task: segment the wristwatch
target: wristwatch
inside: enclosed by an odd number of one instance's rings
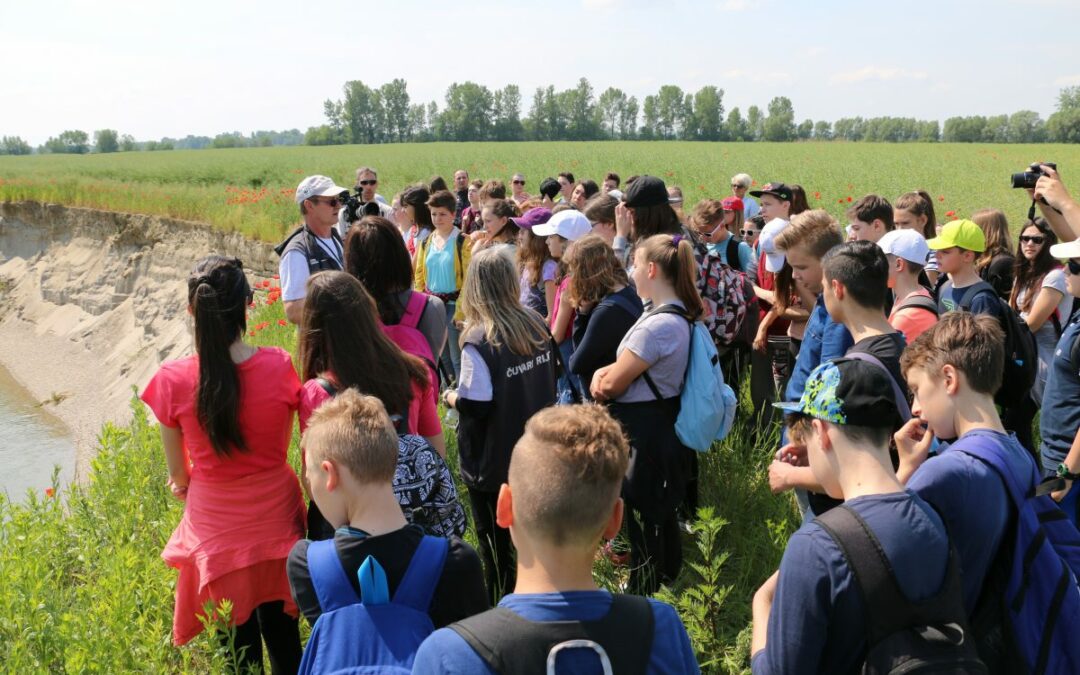
[[[1070,472],[1067,466],[1062,462],[1057,468],[1056,473],[1057,477],[1065,479],[1065,480],[1074,481],[1080,480],[1080,474]]]

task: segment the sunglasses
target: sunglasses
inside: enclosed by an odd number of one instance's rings
[[[753,229],[743,229],[745,230],[741,230],[741,234],[746,237],[751,237],[755,235],[757,231]]]
[[[1070,274],[1076,276],[1080,276],[1080,259],[1071,259],[1067,261],[1067,268]]]
[[[1040,235],[1034,236],[1023,235],[1018,238],[1021,243],[1029,243],[1041,245],[1045,242],[1045,237]]]
[[[524,185],[526,181],[522,180],[515,180],[511,182],[516,185]]]
[[[376,185],[378,181],[373,179],[371,180],[362,180],[357,183],[361,186],[363,186]]]
[[[743,186],[736,184],[732,184],[730,187],[733,189],[739,189],[743,187]]]
[[[316,198],[311,198],[310,201],[317,203],[324,203],[330,205],[333,209],[342,204],[342,201],[337,197],[331,197],[331,198],[324,200]]]

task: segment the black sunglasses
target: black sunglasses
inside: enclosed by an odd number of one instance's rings
[[[1080,259],[1071,259],[1067,261],[1067,268],[1070,274],[1077,276],[1080,276]]]
[[[745,229],[740,231],[743,236],[753,236],[756,234],[756,230],[752,229]]]
[[[1043,244],[1045,241],[1045,237],[1040,235],[1031,236],[1025,235],[1019,236],[1019,241],[1023,243]]]
[[[362,186],[376,185],[378,181],[374,179],[370,180],[362,180],[357,183]]]
[[[336,207],[343,203],[338,197],[332,197],[324,201],[324,200],[317,198],[311,198],[310,201],[317,203],[326,203],[332,207]]]
[[[511,182],[514,184],[523,185],[524,185],[526,181],[522,180],[515,180]]]

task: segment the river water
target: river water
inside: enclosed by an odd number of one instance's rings
[[[24,500],[27,490],[34,490],[41,496],[50,485],[54,466],[60,466],[60,486],[66,485],[72,480],[75,454],[72,438],[65,426],[22,387],[5,368],[0,367],[0,492],[5,492],[14,501]]]

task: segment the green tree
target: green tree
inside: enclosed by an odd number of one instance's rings
[[[583,141],[596,138],[599,134],[593,90],[591,85],[586,78],[582,77],[576,87],[560,94],[560,99],[566,120],[566,139]]]
[[[636,136],[637,122],[639,114],[639,105],[636,97],[630,96],[626,101],[620,114],[619,123],[619,129],[620,137],[624,139],[631,139]]]
[[[722,102],[723,90],[713,86],[705,86],[698,90],[693,96],[693,111],[694,123],[697,139],[712,141],[724,140],[725,130],[723,123],[724,106]]]
[[[918,124],[918,140],[921,142],[939,142],[941,139],[940,123],[937,120],[923,121]]]
[[[686,109],[686,103],[683,90],[675,85],[662,85],[656,97],[656,119],[655,134],[661,139],[673,139],[677,137],[685,126],[690,114]]]
[[[56,137],[50,137],[45,143],[44,148],[46,152],[58,154],[84,154],[90,151],[89,137],[86,132],[78,130],[66,130]]]
[[[116,152],[120,149],[119,142],[119,135],[117,131],[112,129],[102,129],[94,132],[95,146],[95,151],[99,153],[109,153]]]
[[[657,97],[653,95],[645,96],[642,108],[643,121],[640,130],[640,138],[650,140],[658,137],[658,108]]]
[[[410,99],[407,89],[407,85],[404,79],[397,78],[388,83],[383,84],[379,89],[379,97],[383,105],[385,124],[385,136],[388,141],[404,142],[410,139],[410,126],[409,119]]]
[[[620,89],[613,87],[609,87],[598,97],[597,106],[602,125],[610,138],[616,138],[621,128],[621,119],[627,100],[626,94]]]
[[[945,142],[981,142],[985,137],[987,119],[982,116],[971,116],[967,117],[953,117],[945,120],[943,132]]]
[[[814,123],[812,120],[808,119],[798,125],[796,131],[796,135],[799,140],[808,140],[813,137]]]
[[[1046,134],[1045,123],[1037,112],[1028,110],[1020,110],[1009,116],[1008,125],[1008,142],[1017,143],[1037,143],[1045,141]]]
[[[746,120],[747,130],[746,139],[752,141],[759,141],[763,139],[764,135],[764,118],[759,107],[755,105],[748,107]]]
[[[862,117],[857,117],[853,118],[842,118],[837,120],[833,125],[833,138],[851,141],[858,141],[862,140],[865,132],[865,123]]]
[[[544,87],[537,87],[533,97],[532,103],[529,114],[525,122],[527,138],[536,141],[552,140],[550,130],[548,127],[548,121],[546,109],[547,105],[546,99],[547,91]]]
[[[467,81],[463,83],[452,83],[448,89],[445,98],[446,106],[439,115],[437,125],[439,140],[458,141],[480,141],[489,140],[492,124],[493,95],[486,87]]]
[[[742,116],[739,107],[734,107],[729,113],[725,125],[725,129],[727,138],[733,141],[746,141],[751,140],[749,129],[747,122]]]
[[[138,143],[132,135],[128,134],[123,134],[120,138],[120,150],[126,152],[134,151],[138,149]]]
[[[814,127],[813,138],[816,140],[832,140],[832,126],[828,121],[820,120],[815,123]]]
[[[0,155],[28,155],[32,153],[32,147],[25,140],[17,136],[5,136],[0,139]]]
[[[344,98],[341,102],[342,106],[342,118],[346,129],[349,142],[370,144],[383,142],[385,127],[385,112],[379,92],[365,85],[361,80],[347,81],[344,86]]]
[[[494,140],[503,141],[519,141],[524,139],[524,129],[520,118],[521,110],[521,96],[518,85],[511,84],[502,89],[495,92],[493,99]]]
[[[1080,85],[1061,90],[1058,100],[1058,110],[1049,117],[1046,124],[1046,131],[1050,141],[1066,143],[1080,143]]]
[[[774,97],[768,105],[768,115],[764,122],[764,140],[774,142],[786,142],[794,139],[796,135],[796,129],[794,120],[795,115],[791,101],[786,97]]]

